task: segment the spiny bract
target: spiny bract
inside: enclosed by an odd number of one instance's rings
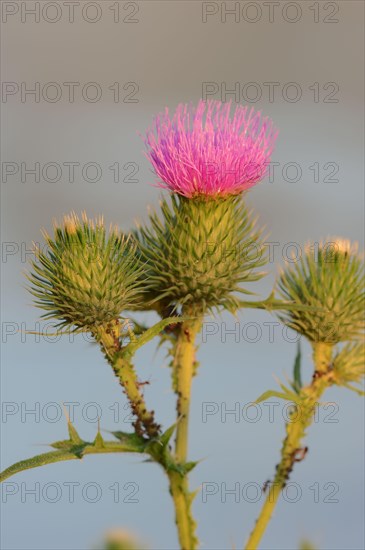
[[[357,339],[364,331],[364,290],[363,259],[358,253],[358,246],[345,240],[333,238],[320,243],[317,250],[315,244],[307,245],[305,252],[301,258],[295,263],[288,264],[279,279],[278,286],[280,293],[283,298],[305,306],[310,306],[311,310],[289,311],[279,315],[282,321],[290,327],[307,337],[311,342],[323,342],[333,344]]]
[[[260,239],[260,233],[255,228],[255,221],[247,210],[241,197],[233,196],[223,199],[190,199],[176,195],[171,195],[171,207],[166,200],[161,201],[162,221],[155,213],[150,216],[150,228],[142,227],[136,233],[141,255],[147,274],[147,282],[146,289],[151,299],[170,307],[187,306],[202,310],[222,307],[234,311],[239,303],[233,292],[248,292],[241,287],[240,283],[255,281],[262,277],[263,273],[256,270],[267,262]]]
[[[334,380],[337,385],[353,388],[349,384],[361,384],[365,375],[365,345],[363,340],[362,342],[348,343],[343,347],[343,349],[336,354],[333,361],[333,370]]]
[[[102,217],[92,222],[83,214],[81,222],[75,213],[65,217],[61,226],[55,224],[53,240],[48,234],[44,233],[46,244],[45,250],[36,250],[37,260],[32,263],[33,271],[28,277],[32,284],[30,291],[37,299],[36,305],[48,312],[42,317],[59,320],[58,327],[72,326],[78,328],[91,329],[119,317],[122,311],[132,307],[140,298],[138,280],[141,274],[141,268],[138,268],[134,248],[130,240],[125,238],[117,229],[111,227],[107,236]]]

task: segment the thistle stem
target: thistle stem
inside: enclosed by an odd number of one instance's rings
[[[190,410],[191,388],[195,369],[196,337],[201,328],[202,318],[201,317],[183,322],[178,328],[173,365],[174,388],[177,394],[177,423],[175,445],[175,456],[178,463],[183,464],[187,462],[188,448],[189,414]],[[195,522],[191,514],[191,504],[192,498],[189,492],[188,474],[181,475],[173,471],[169,476],[170,482],[170,490],[174,500],[177,525],[180,543],[182,550],[195,550],[198,542],[195,535]],[[191,312],[184,311],[184,315]]]
[[[181,550],[193,550],[196,546],[194,534],[194,521],[191,516],[190,509],[190,502],[187,487],[187,477],[172,471],[168,473],[170,492],[173,499],[175,510],[175,518]]]
[[[147,435],[150,439],[158,435],[160,428],[154,419],[154,412],[148,410],[143,396],[140,389],[140,384],[132,362],[124,355],[119,341],[120,331],[119,324],[116,322],[107,328],[100,328],[96,336],[104,351],[107,359],[119,381],[131,405],[132,412],[137,418],[134,424],[135,431],[139,435]]]
[[[133,365],[120,346],[120,325],[115,321],[106,328],[100,328],[95,336],[100,343],[107,359],[120,382],[128,398],[133,412],[138,417],[134,425],[136,433],[147,436],[152,439],[158,435],[160,428],[154,419],[154,411],[148,411]],[[181,420],[186,419],[183,431],[179,431],[180,451],[176,456],[177,462],[181,463],[185,462],[187,450],[187,424],[189,408],[191,380],[193,375],[194,357],[194,343],[196,332],[190,341],[191,329],[185,326],[180,333],[183,337],[177,339],[176,370],[180,381],[178,387],[182,387],[182,404],[178,409],[178,415],[183,415]],[[195,523],[190,514],[190,507],[191,498],[189,494],[186,474],[181,473],[174,470],[170,470],[162,464],[169,479],[170,492],[173,498],[179,541],[182,550],[193,550],[196,546],[196,540],[194,536]],[[200,330],[197,325],[196,331]]]
[[[315,343],[313,346],[313,358],[315,366],[315,370],[311,384],[301,389],[300,396],[300,407],[293,412],[293,419],[286,426],[286,437],[283,443],[281,454],[281,462],[277,465],[274,480],[270,485],[268,495],[252,532],[245,547],[246,550],[256,550],[271,518],[281,493],[286,484],[290,474],[296,462],[300,462],[305,456],[307,449],[301,447],[302,440],[306,434],[306,429],[312,424],[314,411],[317,404],[326,388],[330,386],[332,382],[331,362],[332,352],[332,345],[323,343]]]
[[[194,375],[196,347],[195,342],[196,338],[201,326],[201,319],[182,323],[178,333],[173,366],[176,386],[177,400],[177,417],[178,421],[176,435],[175,447],[176,457],[179,462],[185,462],[187,458],[188,448],[188,440],[189,418],[192,380]]]

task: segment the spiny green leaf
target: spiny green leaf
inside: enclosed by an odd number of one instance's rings
[[[199,488],[194,491],[189,492],[187,496],[190,505],[193,501],[200,492],[200,488]]]
[[[83,443],[82,439],[80,437],[77,432],[75,428],[69,420],[68,422],[68,430],[70,438],[70,441],[75,445],[79,445]]]
[[[201,461],[190,461],[188,462],[187,462],[183,465],[183,469],[186,474],[192,471],[200,462]]]
[[[272,390],[270,390],[265,392],[257,399],[255,401],[257,404],[273,397],[276,397],[281,399],[288,400],[288,394]]]
[[[60,450],[48,452],[16,463],[3,471],[0,475],[0,483],[15,474],[26,470],[62,461],[80,459],[89,454],[106,454],[115,453],[138,452],[144,452],[135,446],[112,441],[103,441],[103,446],[95,446],[94,443],[82,442],[82,445],[76,447],[62,448],[61,445],[68,443],[70,446],[70,441],[58,442],[50,445]]]
[[[175,423],[170,427],[161,435],[159,439],[163,446],[167,446],[176,428],[177,424],[178,423]]]
[[[294,381],[293,388],[296,392],[297,393],[299,393],[302,387],[301,370],[301,351],[300,342],[298,342],[297,349],[297,353],[295,359],[293,373],[293,377]]]
[[[286,395],[287,396],[287,400],[292,401],[296,403],[300,403],[301,399],[298,395],[297,393],[293,392],[287,387],[283,384],[281,383],[279,384],[281,388]]]
[[[155,337],[164,329],[170,324],[183,322],[186,318],[175,316],[177,317],[170,317],[163,319],[148,329],[134,342],[129,343],[124,349],[123,352],[125,356],[133,356],[138,349],[147,343]]]
[[[0,482],[4,482],[3,481],[19,472],[57,462],[69,460],[74,460],[78,458],[75,454],[70,452],[66,450],[58,450],[42,454],[16,463],[4,470],[0,475]]]
[[[135,448],[137,452],[143,452],[146,446],[147,441],[140,436],[134,433],[128,433],[120,431],[113,431],[112,434],[121,442]]]
[[[100,448],[104,447],[105,446],[103,438],[100,432],[101,431],[98,431],[94,441],[93,444],[95,447]]]

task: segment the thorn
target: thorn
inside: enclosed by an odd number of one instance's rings
[[[64,414],[68,424],[72,424],[71,423],[70,417],[64,403],[62,401],[62,406]]]

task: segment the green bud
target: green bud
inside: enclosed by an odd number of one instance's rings
[[[71,326],[90,330],[119,317],[122,311],[129,309],[141,298],[138,280],[141,276],[141,268],[137,266],[135,250],[130,239],[125,238],[116,228],[111,227],[108,236],[102,218],[92,221],[83,214],[81,222],[75,213],[65,217],[61,226],[55,224],[53,240],[48,234],[44,233],[46,244],[45,251],[37,250],[37,260],[32,263],[33,271],[28,277],[32,285],[29,290],[37,298],[36,305],[47,312],[43,317],[49,319],[57,319],[59,327]]]
[[[289,310],[279,315],[281,320],[290,327],[306,337],[312,342],[321,342],[331,344],[357,339],[364,331],[364,292],[363,259],[358,253],[358,245],[339,239],[334,239],[320,244],[317,251],[314,245],[308,245],[301,259],[294,263],[290,263],[281,274],[278,283],[279,292],[283,298],[308,307],[301,310]]]
[[[256,270],[267,262],[260,239],[260,232],[255,228],[255,224],[241,197],[233,196],[224,199],[202,198],[189,199],[181,196],[171,195],[171,206],[165,199],[161,203],[162,218],[155,214],[150,215],[150,227],[141,227],[136,233],[141,253],[141,260],[145,265],[148,281],[146,290],[152,302],[160,304],[164,307],[179,307],[184,306],[203,311],[218,307],[235,310],[238,304],[234,292],[248,293],[240,284],[259,280],[265,274]]]
[[[106,538],[104,546],[104,550],[141,550],[141,543],[137,539],[134,534],[127,530],[118,528],[110,531],[106,533]]]

